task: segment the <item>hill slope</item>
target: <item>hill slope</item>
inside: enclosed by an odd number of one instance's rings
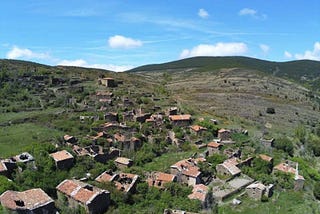
[[[236,56],[234,57],[197,57],[189,58],[171,62],[160,64],[147,65],[135,68],[129,71],[130,72],[170,71],[171,72],[182,70],[205,71],[210,71],[225,68],[241,68],[253,70],[257,70],[265,73],[275,75],[273,76],[283,77],[297,81],[301,83],[306,83],[314,88],[318,87],[320,82],[319,75],[320,77],[320,62],[308,60],[304,60],[285,62],[274,62],[268,61],[252,58]]]

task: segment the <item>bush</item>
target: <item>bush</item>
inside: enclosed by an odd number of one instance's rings
[[[315,198],[318,200],[320,200],[320,183],[317,182],[314,187],[313,193]]]
[[[268,107],[266,111],[266,113],[271,114],[275,114],[275,109],[272,107]]]

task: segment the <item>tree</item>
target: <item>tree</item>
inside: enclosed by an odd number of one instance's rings
[[[318,182],[317,182],[314,187],[313,192],[314,195],[317,200],[320,200],[320,183]]]
[[[0,195],[4,192],[8,190],[14,190],[15,188],[15,186],[13,182],[8,180],[6,177],[2,176],[0,176]]]
[[[294,150],[293,143],[287,138],[280,138],[275,141],[274,146],[276,149],[283,150],[283,151],[288,153],[291,156],[293,156]]]

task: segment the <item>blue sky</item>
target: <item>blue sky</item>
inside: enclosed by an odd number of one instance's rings
[[[132,0],[57,0],[53,1],[45,0],[13,0],[1,2],[0,11],[0,58],[5,58],[27,60],[52,65],[62,64],[89,67],[96,67],[119,71],[146,64],[161,63],[194,56],[229,56],[240,55],[275,61],[286,61],[300,59],[307,59],[320,60],[320,0],[303,0],[248,0],[244,1],[234,0],[164,0],[160,1]]]

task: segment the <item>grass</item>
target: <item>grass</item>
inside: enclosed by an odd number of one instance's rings
[[[224,206],[219,207],[219,214],[270,214],[274,213],[281,214],[285,214],[289,213],[291,214],[295,214],[310,213],[308,214],[316,213],[320,213],[320,208],[319,203],[311,199],[306,199],[304,193],[300,192],[288,191],[283,192],[277,192],[270,198],[268,202],[260,203],[262,202],[255,201],[246,197],[241,198],[242,204],[235,206],[230,206],[230,204],[222,205]]]
[[[33,142],[42,142],[49,141],[53,138],[59,137],[63,135],[63,133],[59,131],[42,126],[37,125],[30,123],[23,123],[25,124],[20,124],[3,127],[1,127],[0,132],[0,157],[9,157],[13,155],[17,154],[23,151],[26,146]]]
[[[42,114],[48,114],[57,112],[62,110],[62,108],[53,108],[48,109],[39,111],[27,111],[15,113],[12,112],[8,113],[1,113],[0,116],[0,124],[3,123],[11,121],[19,120],[27,118],[30,118],[41,115]]]

